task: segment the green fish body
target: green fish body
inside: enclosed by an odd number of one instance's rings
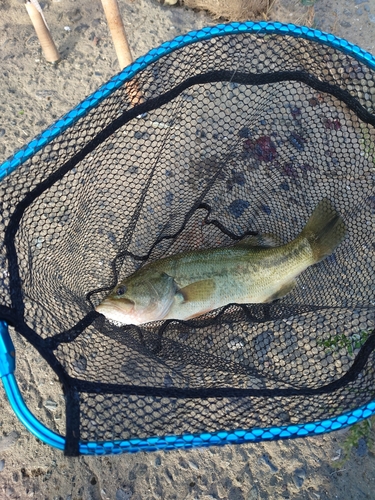
[[[109,319],[124,324],[140,324],[157,320],[175,319],[186,320],[231,303],[263,303],[272,301],[285,295],[293,289],[296,277],[310,266],[322,260],[333,252],[345,237],[345,225],[328,200],[324,199],[317,206],[301,234],[294,240],[284,245],[276,246],[271,236],[248,237],[233,246],[184,252],[147,264],[117,285],[110,294],[96,309]]]

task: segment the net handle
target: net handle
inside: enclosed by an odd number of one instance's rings
[[[60,56],[58,51],[53,40],[48,27],[44,18],[42,10],[37,0],[26,0],[25,6],[35,30],[41,46],[42,50],[47,61],[51,63],[56,63],[60,60]]]
[[[132,63],[133,59],[126,35],[124,27],[118,5],[117,0],[101,0],[103,8],[111,34],[119,64],[121,70]]]
[[[132,54],[128,42],[118,5],[117,0],[101,0],[103,8],[111,34],[116,53],[120,68],[122,70],[133,62]],[[134,105],[139,104],[142,100],[142,95],[139,89],[138,83],[135,80],[126,84],[127,91],[131,102]]]

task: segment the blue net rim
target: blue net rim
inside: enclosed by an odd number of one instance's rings
[[[375,58],[372,54],[345,40],[330,34],[304,26],[299,26],[292,24],[285,24],[277,22],[253,22],[249,21],[241,23],[236,22],[208,27],[179,36],[170,41],[164,43],[157,48],[151,50],[145,55],[140,57],[122,71],[116,75],[92,94],[21,149],[0,165],[0,181],[70,126],[74,125],[80,118],[84,116],[104,99],[147,66],[168,54],[185,46],[215,37],[244,33],[257,34],[275,34],[302,38],[332,47],[353,57],[375,70]]]
[[[0,181],[69,127],[73,125],[82,117],[86,115],[103,100],[142,70],[165,55],[188,45],[215,37],[241,33],[285,35],[308,40],[332,47],[351,56],[375,70],[375,57],[361,48],[333,35],[306,27],[289,24],[261,22],[227,23],[187,33],[163,44],[139,58],[92,94],[21,149],[10,158],[0,165]],[[375,399],[365,405],[330,419],[303,424],[264,428],[226,430],[210,433],[175,435],[118,441],[98,442],[80,442],[79,447],[80,454],[91,455],[117,454],[126,452],[149,451],[231,444],[236,444],[311,436],[341,429],[375,415]],[[19,390],[14,373],[14,348],[5,322],[0,322],[0,373],[6,394],[16,415],[29,431],[46,444],[64,451],[65,438],[49,429],[34,416],[27,407]]]

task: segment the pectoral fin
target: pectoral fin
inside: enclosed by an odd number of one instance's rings
[[[201,301],[209,299],[215,290],[216,287],[214,279],[207,279],[195,282],[182,288],[177,292],[176,296],[181,302],[196,301]]]
[[[276,247],[282,245],[282,242],[278,238],[278,237],[270,233],[262,234],[247,236],[235,244],[235,246],[247,248],[250,247],[260,247],[267,248]]]
[[[275,300],[279,299],[283,297],[292,291],[296,285],[296,282],[297,281],[293,280],[285,284],[276,292],[267,299],[266,302],[271,302]]]

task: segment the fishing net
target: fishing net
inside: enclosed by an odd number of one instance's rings
[[[15,157],[20,165],[1,182],[1,317],[33,345],[49,363],[63,384],[66,403],[66,454],[78,454],[78,442],[115,442],[152,436],[191,435],[237,429],[273,428],[328,420],[375,399],[374,306],[375,226],[374,69],[353,52],[290,34],[226,32],[224,27],[213,30],[211,38],[188,37],[175,49],[173,43],[110,82]],[[118,282],[148,262],[183,251],[228,245],[250,234],[272,233],[284,244],[299,234],[317,204],[327,197],[344,220],[348,235],[331,257],[305,270],[292,293],[270,304],[229,305],[189,321],[161,321],[138,326],[113,325],[94,309]]]

